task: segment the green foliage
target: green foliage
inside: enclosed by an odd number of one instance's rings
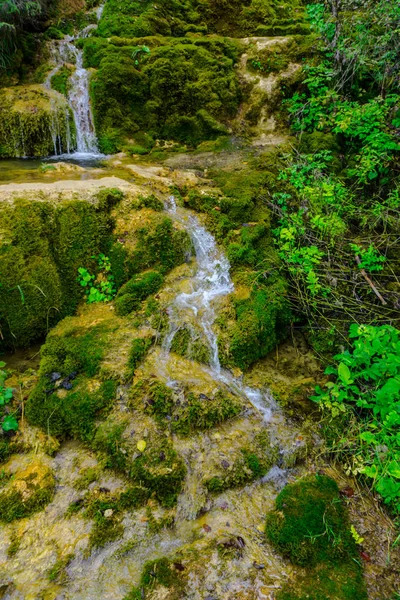
[[[0,522],[9,523],[17,519],[28,517],[36,512],[41,511],[53,499],[55,488],[55,481],[51,471],[47,468],[41,477],[34,470],[25,478],[15,480],[24,482],[23,492],[14,483],[14,478],[11,478],[10,483],[0,490],[0,504],[1,508],[0,515]]]
[[[91,274],[87,269],[80,267],[78,270],[79,275],[78,280],[81,286],[85,288],[88,303],[107,302],[111,301],[114,297],[116,293],[114,281],[114,277],[111,272],[111,263],[109,258],[102,253],[97,256],[97,261],[99,270],[97,277]],[[94,255],[92,258],[96,258]]]
[[[3,369],[7,364],[1,361],[0,362],[0,412],[1,426],[4,432],[13,431],[18,430],[18,422],[13,414],[7,413],[6,405],[9,404],[13,397],[13,389],[6,386],[5,382],[7,378],[7,371]]]
[[[400,428],[399,408],[400,404],[400,335],[398,330],[390,326],[377,327],[353,324],[349,330],[353,348],[334,357],[338,366],[327,368],[326,373],[334,376],[334,381],[329,381],[322,390],[319,386],[311,400],[317,402],[335,418],[342,412],[355,411],[359,422],[359,430],[354,444],[353,439],[354,432],[346,431],[348,442],[341,451],[356,454],[358,471],[373,479],[374,487],[395,512],[400,512],[400,446],[399,442]]]
[[[382,263],[385,263],[386,257],[379,254],[372,244],[368,249],[363,249],[359,246],[355,244],[351,244],[351,248],[356,255],[361,259],[358,265],[360,269],[363,269],[369,272],[373,272],[382,271],[383,269]]]

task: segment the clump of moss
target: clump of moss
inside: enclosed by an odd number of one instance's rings
[[[339,490],[336,482],[327,476],[317,475],[304,478],[294,484],[286,486],[278,496],[276,502],[276,510],[267,516],[266,533],[269,540],[276,546],[278,550],[296,564],[314,564],[328,560],[340,560],[349,559],[357,553],[355,543],[351,535],[344,506],[339,495]]]
[[[115,399],[117,382],[111,380],[100,383],[95,389],[91,388],[87,378],[92,377],[98,373],[104,350],[104,342],[107,337],[108,325],[99,325],[88,330],[74,327],[72,320],[72,326],[64,328],[63,335],[56,331],[51,334],[43,348],[38,383],[31,394],[26,407],[26,416],[31,423],[41,427],[53,435],[63,438],[70,436],[87,441],[93,438],[96,419],[101,415],[105,415]]]
[[[69,92],[70,86],[69,78],[71,77],[73,70],[72,68],[65,65],[63,65],[51,79],[51,85],[52,89],[67,97]]]
[[[190,360],[194,360],[205,364],[209,364],[211,356],[210,355],[210,349],[203,337],[195,329],[191,327],[184,326],[184,327],[179,328],[174,337],[171,346],[171,351]]]
[[[120,316],[125,316],[134,310],[139,307],[140,303],[150,295],[158,291],[163,283],[163,276],[158,272],[154,271],[150,271],[139,275],[135,276],[120,289],[115,300],[115,306],[116,314]]]
[[[216,493],[220,493],[228,489],[242,486],[265,475],[274,463],[277,456],[277,450],[271,447],[267,432],[263,431],[255,436],[252,447],[245,447],[241,449],[240,454],[231,465],[225,468],[222,474],[207,479],[204,483],[209,492]]]
[[[144,567],[138,587],[133,588],[131,592],[123,600],[142,600],[145,590],[157,588],[159,586],[168,589],[168,598],[171,600],[178,600],[182,597],[183,591],[187,582],[187,575],[182,570],[181,564],[179,562],[179,570],[175,565],[176,563],[165,557],[159,559],[147,562]]]
[[[83,201],[65,201],[55,206],[46,202],[27,201],[21,199],[1,207],[0,232],[3,242],[0,249],[0,324],[1,331],[0,347],[24,347],[45,336],[48,330],[64,317],[73,313],[82,297],[82,289],[77,280],[77,270],[83,265],[90,269],[95,267],[93,255],[107,250],[113,224],[107,211]]]
[[[100,471],[98,467],[89,467],[81,472],[80,476],[74,483],[74,487],[78,490],[83,490],[87,489],[90,484],[98,480],[100,475]]]
[[[146,355],[153,342],[152,338],[135,338],[132,342],[128,360],[128,371],[129,375],[133,375],[138,365],[142,362]]]
[[[231,394],[218,390],[211,398],[202,394],[198,395],[191,392],[185,394],[183,400],[181,395],[177,396],[173,390],[157,379],[148,382],[138,381],[132,389],[132,396],[137,406],[144,407],[145,411],[155,416],[160,423],[170,427],[172,431],[185,436],[198,430],[205,430],[210,429],[227,420],[235,417],[242,411],[242,405],[239,399]]]
[[[62,95],[38,85],[30,86],[17,86],[0,90],[0,157],[39,157],[52,155],[56,152],[67,152],[69,148],[74,146],[74,123],[72,114],[65,99]],[[58,133],[56,147],[54,140],[54,126],[57,122]],[[73,135],[71,138],[70,131]]]
[[[308,596],[316,600],[331,599],[355,600],[367,598],[361,568],[357,560],[357,548],[351,533],[347,513],[335,481],[324,475],[311,475],[285,487],[276,499],[276,509],[267,515],[266,534],[269,541],[285,556],[297,565],[306,566],[310,569],[309,573],[300,575],[292,582],[286,585],[278,596],[279,600],[299,600]]]
[[[8,523],[18,519],[30,516],[30,515],[43,509],[53,498],[55,487],[55,481],[53,473],[50,468],[38,461],[34,461],[25,469],[16,472],[11,480],[4,488],[0,490],[0,521]]]
[[[164,506],[170,507],[174,505],[181,490],[186,473],[186,469],[182,458],[177,454],[168,438],[160,432],[156,432],[146,443],[146,447],[142,452],[138,452],[135,442],[131,437],[123,437],[127,427],[127,422],[114,422],[111,418],[98,426],[93,446],[104,455],[106,466],[122,471],[132,480],[135,485],[127,491],[123,497],[123,501],[127,507],[131,501],[133,507],[147,500],[152,495]]]
[[[50,582],[53,581],[63,582],[64,579],[66,579],[66,575],[65,571],[70,562],[75,558],[75,555],[71,553],[57,560],[53,566],[48,573],[48,578]]]

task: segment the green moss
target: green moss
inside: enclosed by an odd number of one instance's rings
[[[132,342],[131,348],[129,353],[128,366],[129,374],[133,375],[137,367],[142,361],[145,357],[147,353],[153,342],[151,338],[135,338]]]
[[[62,581],[66,576],[65,570],[71,561],[75,558],[75,554],[68,554],[64,558],[58,559],[48,573],[48,577],[49,581]]]
[[[92,438],[97,417],[101,414],[105,414],[114,401],[117,385],[116,381],[104,381],[96,391],[89,391],[87,377],[92,377],[99,371],[101,358],[104,352],[104,343],[108,329],[103,326],[96,326],[89,330],[77,328],[73,326],[64,330],[64,336],[54,332],[43,347],[39,381],[32,393],[26,407],[26,415],[29,421],[56,436],[65,437],[70,436],[80,439],[88,440]]]
[[[304,478],[294,484],[286,486],[278,496],[276,502],[276,511],[269,514],[267,518],[266,533],[269,540],[276,546],[278,550],[296,564],[305,565],[311,565],[328,560],[350,560],[352,556],[356,556],[356,545],[351,535],[345,510],[339,495],[338,487],[335,481],[326,476],[315,475]]]
[[[171,351],[179,355],[205,364],[209,364],[210,358],[210,349],[205,340],[193,328],[183,327],[176,332],[171,345]]]
[[[176,503],[177,497],[181,490],[186,473],[186,469],[183,461],[175,451],[170,441],[160,432],[153,438],[147,441],[147,446],[144,452],[134,454],[133,460],[130,456],[134,453],[132,448],[124,437],[124,432],[126,428],[126,423],[117,423],[109,420],[99,425],[94,442],[94,448],[102,452],[108,467],[115,468],[125,473],[136,485],[123,496],[126,507],[131,501],[133,506],[153,495],[163,506],[172,506]]]
[[[315,600],[354,600],[359,599],[366,600],[367,596],[355,542],[351,534],[346,510],[335,481],[325,475],[310,475],[286,486],[276,499],[276,509],[267,515],[266,534],[269,540],[283,555],[288,557],[295,564],[307,566],[308,571],[296,575],[294,579],[285,585],[278,595],[279,600],[302,600],[308,598]]]
[[[356,562],[350,563],[346,562],[341,564],[318,565],[315,569],[304,575],[297,576],[294,582],[284,585],[283,589],[279,591],[276,596],[276,600],[367,600],[368,596],[366,591],[361,568]]]
[[[161,586],[168,589],[168,598],[171,600],[179,600],[182,596],[187,580],[187,576],[175,568],[173,562],[169,559],[164,557],[146,563],[142,573],[139,586],[134,588],[123,600],[142,600],[145,589],[153,589]]]
[[[243,486],[252,481],[260,478],[267,473],[276,460],[277,454],[276,450],[270,446],[269,438],[267,432],[263,431],[255,436],[252,447],[246,447],[241,449],[240,454],[229,467],[225,468],[223,474],[211,477],[203,482],[210,493],[220,493],[228,489]]]
[[[124,532],[124,527],[116,516],[106,517],[100,512],[95,514],[94,521],[89,537],[89,544],[91,548],[97,548],[105,546],[108,543],[121,538]]]
[[[108,248],[112,226],[108,213],[86,202],[76,201],[62,202],[55,207],[47,202],[16,200],[13,205],[1,206],[0,231],[3,242],[0,249],[0,324],[1,333],[0,347],[27,346],[38,339],[43,338],[47,331],[66,315],[73,314],[82,296],[82,289],[77,280],[77,270],[83,265],[89,269],[95,265],[93,256]]]
[[[64,98],[55,92],[47,90],[41,86],[23,86],[4,89],[0,89],[0,157],[40,157],[55,154],[55,150],[67,153],[69,146],[74,147],[74,123],[72,114]],[[54,128],[54,123],[57,123],[58,135],[57,149],[55,148],[53,136]],[[72,133],[72,137],[68,141],[68,130]]]
[[[163,277],[159,272],[151,271],[135,276],[120,289],[115,300],[115,305],[116,315],[123,316],[128,314],[139,307],[141,301],[159,290],[163,282]]]
[[[104,40],[89,39],[85,44],[85,59],[88,66],[98,67],[92,82],[92,94],[96,127],[100,138],[111,140],[115,150],[126,146],[121,138],[137,137],[137,133],[150,132],[153,138],[174,139],[195,144],[204,139],[216,138],[227,132],[226,121],[236,113],[240,102],[240,87],[233,65],[238,55],[235,43],[227,40],[168,39],[155,41],[138,37],[134,39],[111,38],[110,43],[104,45]],[[143,44],[151,47],[151,53],[141,65],[137,65],[132,57],[135,49]],[[132,151],[147,152],[148,147],[139,143]],[[149,35],[150,31],[130,35]],[[117,21],[121,23],[120,13]]]
[[[70,86],[69,78],[71,77],[73,70],[72,68],[64,65],[57,72],[51,79],[51,85],[52,89],[67,97],[69,92]]]
[[[170,218],[160,215],[155,215],[147,226],[140,229],[137,233],[137,242],[135,250],[130,255],[129,260],[131,272],[136,273],[151,267],[156,268],[160,273],[165,274],[173,268],[183,263],[191,251],[192,246],[187,232],[179,229],[175,229]]]
[[[286,334],[286,329],[290,321],[290,312],[286,299],[286,282],[281,278],[273,278],[270,285],[256,286],[252,291],[249,299],[235,301],[236,323],[229,331],[230,356],[233,364],[245,369],[256,360],[268,354]]]
[[[90,484],[98,480],[100,475],[100,471],[98,467],[89,467],[81,471],[80,477],[74,482],[74,487],[78,490],[83,490],[87,489]]]
[[[179,397],[166,385],[156,379],[147,383],[140,381],[133,387],[131,393],[136,405],[143,407],[148,412],[156,417],[158,421],[166,427],[168,425],[172,431],[185,436],[198,430],[205,430],[210,429],[227,420],[234,418],[241,412],[242,408],[240,400],[234,396],[219,390],[210,398],[203,395],[198,396],[190,392],[185,394],[184,399],[180,396]]]
[[[5,488],[0,491],[0,503],[1,507],[0,516],[0,521],[8,523],[18,519],[27,517],[43,509],[53,499],[55,488],[55,480],[51,470],[41,465],[37,468],[34,462],[25,471],[16,475]]]

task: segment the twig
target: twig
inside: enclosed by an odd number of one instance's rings
[[[383,305],[387,305],[387,303],[377,289],[371,280],[368,276],[364,269],[361,269],[360,271],[364,278],[370,286],[371,288],[374,292]],[[358,265],[360,265],[361,261],[358,255],[357,256],[356,254],[355,259]]]

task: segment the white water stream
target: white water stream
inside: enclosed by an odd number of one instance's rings
[[[46,80],[45,86],[51,90],[51,80],[64,65],[72,65],[76,68],[69,79],[68,86],[67,100],[74,117],[76,136],[76,149],[71,156],[76,159],[82,159],[100,156],[97,143],[89,92],[90,72],[83,67],[83,51],[74,44],[75,40],[88,37],[91,31],[95,29],[98,25],[92,24],[85,28],[75,36],[67,36],[61,40],[53,41],[51,47],[52,59],[55,65]],[[59,127],[54,123],[53,139],[55,155],[62,155],[59,131]],[[68,126],[67,157],[71,154],[73,142],[69,127]],[[96,11],[97,20],[101,19],[104,3]]]
[[[270,421],[272,412],[277,406],[271,395],[258,389],[244,386],[240,378],[235,377],[228,371],[221,368],[218,347],[218,340],[213,328],[216,316],[215,309],[215,301],[233,292],[235,288],[230,276],[230,264],[227,258],[218,248],[214,237],[202,226],[197,218],[184,209],[177,208],[174,196],[170,196],[166,208],[173,219],[181,224],[189,234],[195,251],[197,263],[197,270],[190,282],[191,290],[177,295],[169,309],[169,331],[163,343],[164,362],[159,373],[165,375],[165,370],[163,366],[167,361],[174,337],[184,323],[190,322],[190,315],[194,316],[197,323],[204,332],[210,351],[210,366],[205,368],[215,381],[223,383],[240,395],[247,398],[250,403],[262,416],[265,421]],[[174,386],[174,381],[170,380],[169,385]]]

